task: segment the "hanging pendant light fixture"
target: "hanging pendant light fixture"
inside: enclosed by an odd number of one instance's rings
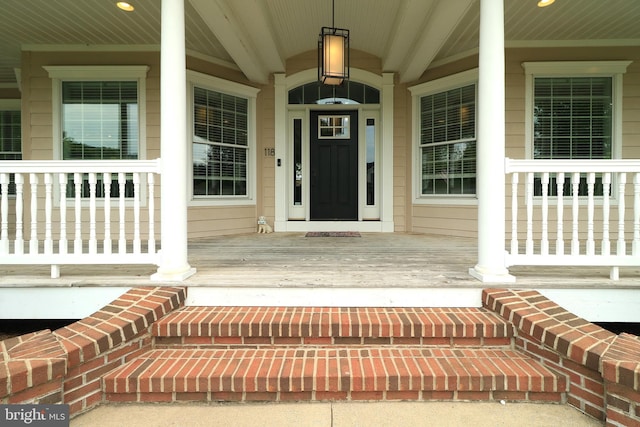
[[[335,28],[335,0],[332,0],[332,27],[322,27],[318,43],[318,80],[322,83],[328,85],[339,85],[349,78],[349,30],[343,29]]]

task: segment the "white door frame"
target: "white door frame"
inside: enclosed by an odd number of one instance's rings
[[[339,109],[334,105],[326,107],[318,105],[298,106],[288,109],[288,90],[317,79],[317,70],[311,69],[288,76],[281,74],[275,74],[275,213],[274,230],[286,232],[331,231],[394,232],[393,213],[393,73],[385,73],[381,76],[359,69],[351,69],[351,79],[377,88],[381,90],[380,107],[376,114],[379,125],[376,129],[380,141],[376,151],[376,170],[378,190],[377,201],[379,212],[379,220],[366,220],[366,211],[363,191],[359,191],[359,221],[309,221],[308,196],[302,200],[305,207],[304,218],[289,221],[291,191],[290,190],[292,153],[290,153],[290,125],[292,116],[303,118],[303,137],[308,145],[308,119],[310,109]],[[342,107],[359,110],[360,133],[359,156],[364,156],[364,116],[372,110],[364,105],[355,104]],[[308,165],[308,149],[303,152]],[[364,171],[360,171],[359,180],[363,179]],[[358,184],[362,188],[363,182]]]

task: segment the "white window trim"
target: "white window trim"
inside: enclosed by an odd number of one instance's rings
[[[533,86],[535,77],[578,77],[595,76],[612,77],[613,81],[612,158],[617,159],[621,158],[622,148],[623,84],[623,75],[632,61],[553,61],[549,62],[526,62],[522,63],[525,73],[525,155],[527,159],[533,159]]]
[[[188,147],[187,151],[189,190],[189,199],[188,206],[233,206],[256,205],[257,172],[256,167],[256,148],[257,144],[256,137],[256,98],[260,89],[190,70],[187,70],[187,91],[189,100],[187,104],[187,137]],[[248,102],[248,114],[247,123],[248,127],[247,168],[247,196],[202,196],[194,197],[193,190],[193,168],[192,164],[193,132],[193,90],[194,86],[239,97],[246,98]]]
[[[138,66],[43,66],[52,80],[52,120],[53,142],[53,156],[55,160],[62,160],[62,114],[61,110],[62,96],[62,81],[127,81],[136,80],[138,84],[139,143],[138,150],[138,160],[146,160],[146,77],[149,67],[144,65]]]
[[[146,160],[146,77],[150,66],[142,65],[120,66],[42,66],[48,73],[52,81],[52,125],[53,159],[62,161],[62,81],[129,81],[136,80],[138,88],[138,112],[139,116],[138,155],[138,160]],[[140,198],[142,206],[146,206],[146,185],[142,184]],[[54,186],[54,205],[59,206],[59,187]],[[81,202],[82,206],[89,206],[89,198],[83,198]],[[67,206],[73,206],[75,202],[73,198],[68,198]],[[103,199],[96,200],[99,206],[103,206]],[[134,204],[133,200],[127,199],[125,204]]]
[[[548,61],[544,62],[523,62],[522,66],[525,71],[525,157],[533,160],[533,108],[534,98],[533,94],[535,77],[584,77],[591,76],[612,77],[613,118],[612,123],[612,159],[620,159],[622,155],[623,80],[623,75],[632,61]],[[613,182],[610,203],[617,204],[618,196],[617,185]],[[579,205],[587,205],[587,197],[579,197]],[[548,203],[552,205],[557,205],[556,197],[550,197]],[[538,196],[533,199],[535,205],[542,203],[542,198]],[[600,205],[603,201],[603,197],[595,197],[596,204]],[[570,198],[565,197],[563,204],[568,205],[572,203]]]
[[[413,191],[413,203],[420,205],[477,205],[477,195],[425,195],[421,194],[421,158],[419,154],[420,146],[420,98],[426,96],[444,92],[448,90],[478,83],[478,68],[469,70],[435,80],[419,84],[408,88],[412,97],[412,133],[413,147],[412,152],[414,168],[412,173]],[[477,104],[477,92],[476,94],[476,106]],[[477,125],[477,115],[476,117],[476,127]],[[477,139],[477,129],[476,131],[476,141]]]

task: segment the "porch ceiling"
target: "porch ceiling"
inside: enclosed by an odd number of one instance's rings
[[[331,0],[186,0],[187,51],[239,69],[252,81],[264,83],[270,73],[284,71],[287,58],[316,48],[319,27],[331,25]],[[420,77],[426,69],[440,62],[475,53],[478,45],[479,0],[336,0],[335,5],[335,26],[350,29],[352,48],[380,57],[384,70],[398,72],[402,81],[411,81]],[[20,67],[20,50],[55,49],[67,44],[67,49],[131,49],[140,47],[159,49],[161,0],[131,0],[136,10],[130,14],[115,8],[115,0],[2,0],[0,19],[0,87],[16,86],[16,68]],[[505,4],[506,46],[640,45],[640,2],[636,0],[560,0],[546,8],[536,8],[537,0],[507,0]]]

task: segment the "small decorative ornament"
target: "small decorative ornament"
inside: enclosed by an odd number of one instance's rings
[[[258,219],[258,233],[272,233],[273,231],[271,226],[267,223],[266,218],[265,216],[259,216]]]

